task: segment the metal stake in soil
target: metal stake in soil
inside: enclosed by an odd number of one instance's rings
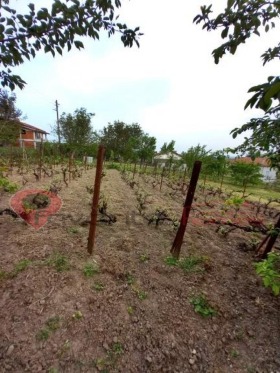
[[[202,162],[200,161],[195,161],[193,168],[190,182],[189,186],[188,191],[184,205],[183,211],[180,224],[170,252],[174,258],[179,258],[181,248],[183,241],[184,234],[186,229],[191,208],[192,203],[194,196],[196,187],[200,172]]]
[[[100,145],[98,149],[97,161],[96,170],[95,182],[94,189],[92,206],[91,217],[90,227],[89,231],[88,242],[87,250],[89,254],[92,254],[94,246],[95,233],[96,229],[96,225],[98,209],[98,203],[99,199],[100,189],[102,174],[102,170],[104,154],[105,150],[104,146]]]

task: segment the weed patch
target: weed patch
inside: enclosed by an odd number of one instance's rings
[[[166,265],[171,266],[177,266],[178,264],[178,259],[175,258],[171,256],[169,256],[165,258],[164,261]]]
[[[128,285],[133,285],[135,283],[135,279],[133,275],[129,273],[126,273],[125,275],[126,281]]]
[[[215,316],[217,313],[209,304],[205,297],[203,295],[199,295],[194,297],[190,300],[190,302],[194,307],[195,312],[202,316],[203,317]]]
[[[30,266],[32,262],[30,260],[26,259],[23,259],[19,261],[15,266],[13,270],[10,275],[12,276],[10,277],[14,277],[19,273],[23,271],[29,266]]]
[[[50,331],[48,329],[44,328],[45,329],[42,329],[37,333],[36,338],[38,341],[45,341],[49,338],[50,334]]]
[[[101,291],[104,290],[104,285],[100,282],[95,282],[92,286],[93,289],[97,291]]]
[[[124,349],[123,345],[119,342],[115,342],[107,352],[107,355],[103,358],[97,358],[95,361],[95,365],[98,370],[99,371],[105,373],[109,373],[109,369],[114,367],[119,357],[124,353]]]
[[[145,254],[141,254],[140,257],[140,262],[144,262],[142,263],[149,261],[150,260],[150,256],[148,254],[144,253]]]
[[[194,256],[190,256],[183,258],[179,259],[179,260],[171,256],[169,256],[164,259],[165,264],[169,266],[175,266],[181,268],[185,273],[194,272],[200,272],[204,271],[204,265],[205,263],[208,259],[205,257]]]
[[[61,324],[61,320],[60,320],[59,316],[55,316],[50,318],[49,318],[46,323],[47,328],[51,331],[55,331],[60,328]]]
[[[81,311],[76,311],[72,316],[73,319],[75,320],[79,320],[83,318],[83,315]]]
[[[86,263],[84,266],[83,270],[83,274],[87,277],[91,277],[98,273],[99,273],[99,268],[97,263],[96,262],[92,262],[90,263]]]
[[[71,227],[67,229],[68,233],[77,234],[79,233],[79,229],[75,227]]]
[[[57,330],[61,327],[61,320],[59,316],[54,316],[50,318],[45,322],[45,327],[43,328],[37,333],[36,338],[39,341],[45,341],[50,337],[51,333],[55,332]]]
[[[53,253],[50,258],[46,260],[45,264],[51,266],[56,269],[57,272],[61,272],[66,271],[70,269],[70,265],[67,257],[64,255],[58,252],[54,253]]]
[[[280,254],[274,252],[270,252],[272,253],[269,253],[267,259],[255,264],[256,272],[256,273],[262,277],[264,286],[266,287],[270,287],[271,288],[274,295],[277,296],[280,294]]]
[[[2,190],[9,193],[13,193],[17,191],[19,187],[18,186],[18,185],[14,183],[9,181],[7,178],[1,177],[0,178],[0,190]]]

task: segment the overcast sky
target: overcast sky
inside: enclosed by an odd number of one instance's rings
[[[92,122],[94,129],[99,130],[116,120],[123,121],[128,124],[139,123],[146,133],[157,138],[157,147],[160,148],[164,142],[176,141],[175,148],[180,152],[198,144],[207,145],[208,149],[216,150],[238,145],[242,139],[233,140],[229,133],[234,128],[240,126],[251,118],[262,115],[261,111],[244,109],[244,105],[250,96],[247,92],[250,87],[266,81],[267,76],[280,73],[275,61],[263,68],[260,56],[269,47],[273,47],[279,42],[277,32],[270,33],[261,37],[254,36],[247,44],[239,48],[234,56],[230,55],[224,57],[219,64],[215,66],[211,51],[221,44],[220,31],[210,32],[202,31],[201,26],[193,24],[193,19],[199,12],[200,6],[212,3],[215,11],[215,6],[226,6],[227,0],[215,0],[175,0],[170,7],[170,0],[122,0],[123,7],[118,10],[120,21],[124,21],[129,27],[139,26],[144,35],[141,37],[139,50],[136,46],[131,49],[124,48],[118,34],[109,39],[104,33],[99,41],[86,40],[84,51],[74,50],[54,58],[49,54],[39,53],[35,59],[13,70],[29,83],[23,91],[17,90],[17,105],[27,117],[26,122],[49,132],[56,121],[55,100],[59,101],[59,112],[73,113],[75,109],[82,107],[96,114]],[[15,4],[15,8],[23,13],[24,5],[32,1],[20,0],[12,0],[11,5]],[[49,6],[53,0],[36,0],[36,9],[42,6]]]

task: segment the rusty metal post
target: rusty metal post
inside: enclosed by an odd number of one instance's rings
[[[92,205],[91,218],[89,233],[88,240],[87,250],[90,255],[93,251],[95,235],[97,218],[98,210],[98,205],[99,199],[100,189],[102,174],[102,168],[105,149],[104,146],[100,145],[98,149],[97,161],[96,170],[95,182],[94,189]]]
[[[180,224],[170,252],[174,258],[179,258],[181,248],[183,241],[184,236],[187,225],[190,212],[195,192],[196,187],[200,172],[202,162],[200,161],[195,161],[193,168],[189,186],[186,198],[184,205],[183,211]]]

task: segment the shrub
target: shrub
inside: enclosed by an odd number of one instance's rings
[[[12,193],[18,190],[18,185],[9,181],[8,179],[4,177],[0,177],[0,191],[1,189],[4,190],[6,192]]]
[[[264,260],[258,263],[255,263],[256,273],[262,277],[264,286],[267,287],[271,287],[273,294],[276,296],[280,294],[280,253],[270,252],[268,255],[267,259]]]

